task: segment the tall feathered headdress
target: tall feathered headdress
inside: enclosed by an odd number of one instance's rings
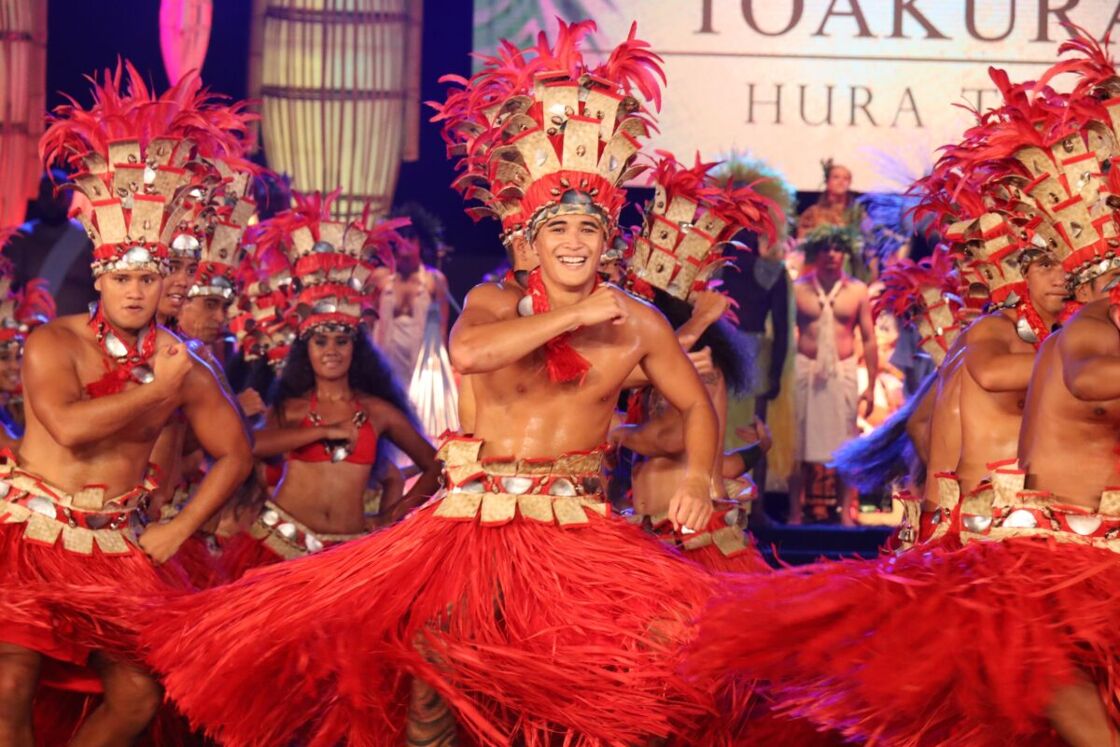
[[[650,178],[655,190],[654,199],[648,203],[641,229],[635,236],[626,266],[627,281],[631,290],[650,297],[653,288],[658,288],[681,300],[689,300],[695,292],[705,290],[719,268],[733,261],[723,250],[734,236],[744,229],[765,235],[771,242],[776,238],[775,214],[779,222],[784,219],[775,203],[754,190],[752,185],[721,184],[710,174],[717,163],[702,163],[698,154],[692,167],[683,166],[671,153],[661,153]]]
[[[56,305],[46,281],[37,277],[29,282],[19,291],[13,291],[11,286],[14,278],[14,268],[8,259],[0,256],[0,346],[22,343],[26,336],[33,328],[54,318],[56,314]],[[18,228],[0,228],[0,247],[4,247],[11,238],[18,233]]]
[[[665,81],[660,58],[648,50],[649,44],[635,37],[636,25],[600,66],[586,63],[581,52],[582,41],[597,28],[591,20],[570,24],[561,21],[553,43],[542,31],[535,46],[523,51],[504,41],[494,57],[483,57],[481,70],[469,79],[448,75],[440,80],[457,85],[442,103],[429,103],[437,112],[432,121],[441,122],[449,156],[458,160],[460,175],[452,185],[466,197],[483,203],[467,211],[476,219],[486,216],[501,219],[504,241],[520,233],[531,239],[542,222],[553,216],[573,213],[595,215],[611,236],[625,201],[622,184],[643,170],[632,162],[654,126],[653,118],[634,95],[639,94],[657,110],[660,106],[660,85]]]
[[[1046,237],[1060,257],[1074,287],[1120,267],[1120,234],[1114,212],[1120,208],[1120,103],[1120,80],[1113,60],[1106,51],[1107,37],[1102,47],[1083,29],[1073,29],[1074,36],[1059,47],[1059,55],[1073,55],[1053,65],[1041,78],[1034,95],[1050,112],[1045,132],[1052,133],[1048,142],[1015,155],[1031,180],[1022,190],[1032,218],[1048,229]],[[1064,73],[1078,76],[1072,92],[1067,96],[1053,95],[1042,84]]]
[[[56,108],[40,144],[40,156],[47,167],[57,163],[75,171],[70,185],[88,197],[88,207],[77,213],[94,245],[94,275],[118,269],[164,270],[169,251],[196,258],[213,241],[227,246],[230,230],[241,230],[254,209],[245,196],[251,166],[242,158],[250,115],[242,102],[230,105],[203,89],[197,75],[188,75],[161,96],[154,96],[132,64],[126,62],[90,81],[93,87],[93,104],[86,110],[73,99]]]
[[[237,275],[238,285],[244,290],[237,296],[235,311],[231,313],[229,326],[246,361],[264,358],[275,367],[282,365],[298,332],[289,315],[292,279],[290,261],[278,242],[262,247],[258,244],[262,229],[259,223],[247,229],[244,242],[246,251]]]
[[[961,277],[955,266],[955,258],[946,245],[937,246],[932,255],[917,262],[907,259],[899,260],[886,268],[880,276],[884,288],[872,303],[872,312],[877,317],[883,313],[889,313],[901,322],[917,329],[920,337],[920,345],[938,366],[962,329],[960,313],[964,305],[961,293]]]
[[[374,222],[368,209],[359,220],[347,222],[336,221],[331,217],[330,206],[339,193],[337,189],[329,195],[293,193],[294,207],[260,223],[256,243],[256,253],[266,255],[280,249],[290,262],[291,296],[290,312],[295,318],[300,334],[306,334],[317,328],[355,329],[360,323],[363,313],[371,308],[373,272],[379,267],[393,267],[393,246],[403,240],[395,230],[408,223],[407,218]]]

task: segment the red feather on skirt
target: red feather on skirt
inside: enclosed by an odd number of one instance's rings
[[[1045,711],[1055,691],[1083,671],[1097,680],[1113,720],[1118,718],[1120,655],[1120,556],[1106,550],[1043,539],[1010,539],[999,542],[972,542],[959,549],[932,546],[873,561],[828,562],[730,582],[725,594],[706,611],[688,667],[698,675],[761,679],[780,710],[858,739],[916,747],[1056,744]],[[743,626],[743,619],[767,619],[765,627]]]

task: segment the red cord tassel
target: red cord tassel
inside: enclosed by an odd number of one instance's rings
[[[565,383],[577,380],[581,383],[590,369],[590,362],[575,350],[570,343],[571,333],[564,333],[545,343],[547,369],[550,380],[557,383]],[[528,291],[532,299],[534,314],[546,313],[552,309],[541,276],[541,271],[538,267],[529,274],[528,283]]]

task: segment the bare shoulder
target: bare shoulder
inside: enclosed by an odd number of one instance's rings
[[[59,317],[37,328],[29,335],[25,344],[24,355],[29,357],[59,359],[68,358],[87,335],[83,334],[87,329],[88,316],[82,314]]]
[[[1004,338],[1015,333],[1015,323],[1008,314],[1001,310],[987,314],[975,320],[964,333],[967,337],[966,343]]]
[[[867,284],[860,280],[849,276],[845,276],[845,283],[848,290],[861,298],[867,298],[869,291]]]
[[[1081,347],[1091,347],[1097,350],[1111,350],[1120,346],[1120,332],[1112,322],[1108,315],[1109,299],[1102,299],[1085,305],[1067,322],[1057,336],[1060,340],[1059,345],[1062,349],[1069,349],[1074,346]]]
[[[356,396],[357,403],[364,409],[368,411],[373,411],[392,406],[388,401],[374,395],[361,393]]]
[[[622,328],[627,334],[636,335],[643,339],[672,336],[674,332],[666,317],[652,304],[644,299],[620,290],[618,292],[623,298],[628,315],[626,325]]]
[[[500,317],[508,317],[516,314],[517,303],[524,293],[516,286],[503,283],[483,283],[474,287],[467,295],[464,306],[465,309],[479,310],[489,312]]]
[[[377,396],[365,394],[360,394],[357,398],[358,404],[366,414],[372,420],[378,421],[388,417],[394,416],[400,412],[397,407],[388,401]]]
[[[163,326],[156,326],[156,343],[157,347],[162,348],[184,342],[184,340],[167,328]]]

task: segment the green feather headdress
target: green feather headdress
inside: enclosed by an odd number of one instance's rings
[[[826,225],[821,225],[807,234],[802,242],[801,247],[804,252],[806,262],[812,262],[819,252],[836,246],[849,255],[857,255],[862,249],[863,238],[858,225],[850,222],[844,226]]]
[[[788,236],[791,218],[797,213],[796,191],[781,173],[764,161],[749,154],[732,149],[729,153],[719,155],[715,160],[723,162],[713,170],[712,175],[721,186],[730,183],[736,186],[750,186],[759,194],[775,203],[781,214],[771,209],[773,222],[777,231],[777,242],[783,242]]]

